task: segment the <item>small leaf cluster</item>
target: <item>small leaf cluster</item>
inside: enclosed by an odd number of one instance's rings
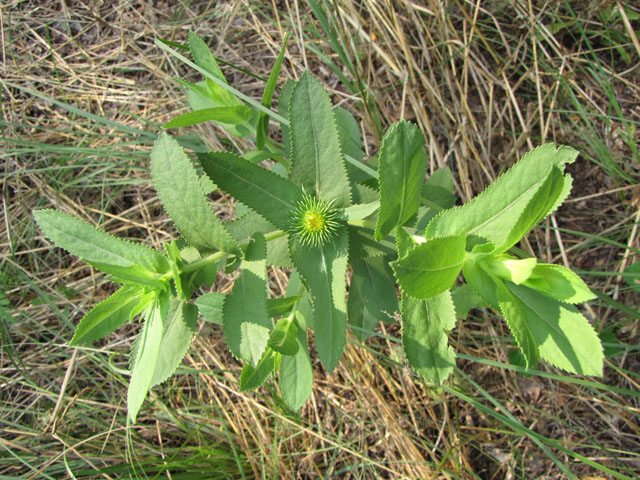
[[[159,136],[151,153],[151,176],[161,202],[180,234],[180,238],[164,245],[164,252],[119,239],[74,217],[52,210],[35,210],[34,217],[47,238],[107,274],[123,287],[89,311],[77,326],[71,345],[93,342],[138,317],[142,327],[132,349],[127,411],[134,422],[149,389],[170,377],[180,365],[192,341],[198,317],[220,325],[229,351],[243,364],[239,389],[254,389],[276,375],[285,404],[297,411],[312,394],[313,372],[308,331],[312,331],[318,357],[328,374],[340,363],[348,328],[357,339],[364,342],[380,321],[391,322],[399,310],[402,317],[402,340],[408,361],[418,374],[435,385],[443,384],[454,370],[456,356],[447,335],[472,307],[490,306],[502,314],[529,368],[542,359],[571,373],[602,375],[603,351],[594,329],[574,305],[594,298],[590,290],[576,274],[561,266],[541,263],[516,248],[521,238],[562,203],[570,192],[571,178],[563,169],[578,155],[573,149],[546,144],[528,153],[481,194],[462,206],[454,207],[453,182],[449,169],[436,169],[425,182],[427,163],[424,136],[416,125],[403,121],[392,125],[385,134],[378,155],[365,164],[359,127],[351,113],[333,105],[320,81],[307,71],[296,82],[289,80],[279,92],[281,142],[268,137],[269,113],[284,53],[283,46],[266,86],[260,109],[253,109],[234,95],[207,44],[191,32],[188,49],[205,80],[198,83],[183,82],[192,111],[167,123],[166,129],[213,121],[232,135],[254,139],[256,149],[245,153],[226,151],[199,152],[195,162],[177,140],[165,133]],[[223,221],[212,208],[207,195],[216,188],[237,200],[236,219]],[[270,295],[268,266],[292,269],[284,297]],[[230,293],[202,292],[213,285],[219,272],[237,273]],[[462,273],[467,285],[454,286]]]

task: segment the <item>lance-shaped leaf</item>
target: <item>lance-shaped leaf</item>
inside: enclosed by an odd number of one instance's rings
[[[155,187],[165,209],[176,225],[180,232],[190,244],[200,251],[208,251],[219,250],[229,253],[242,254],[239,246],[220,221],[202,192],[200,180],[191,162],[177,141],[165,133],[157,139],[151,154],[151,172]]]
[[[368,338],[379,321],[389,321],[390,317],[398,310],[398,300],[396,295],[393,277],[386,260],[378,257],[367,261],[355,258],[351,260],[353,271],[349,290],[348,305],[348,313],[349,325],[356,328],[352,328],[353,334],[362,342]]]
[[[450,292],[447,291],[428,299],[416,299],[404,294],[402,300],[402,314],[403,324],[402,339],[407,358],[415,371],[428,381],[436,385],[442,384],[452,372],[455,365],[455,353],[452,347],[448,346],[447,333],[455,327],[456,315]]]
[[[290,228],[290,213],[302,198],[302,191],[292,183],[276,174],[233,154],[226,152],[212,152],[199,155],[200,162],[204,170],[219,187],[261,215],[279,229],[286,230]]]
[[[104,337],[114,331],[130,319],[130,314],[141,298],[143,292],[142,288],[134,286],[124,286],[109,297],[96,305],[84,316],[77,326],[70,345],[75,345],[89,343]]]
[[[132,369],[127,399],[127,405],[129,418],[134,423],[152,382],[159,356],[163,332],[163,326],[166,310],[160,301],[156,300],[153,304],[145,313],[145,319],[143,328],[139,335],[132,353]]]
[[[269,318],[266,303],[266,242],[260,234],[254,235],[254,240],[247,248],[245,259],[242,264],[242,272],[235,282],[231,293],[226,298],[223,311],[224,324],[223,331],[228,346],[233,354],[244,361],[255,365],[262,355],[268,339],[268,334],[273,324]]]
[[[77,218],[59,211],[51,210],[37,210],[32,213],[38,225],[46,237],[62,248],[96,266],[103,265],[122,267],[131,267],[136,266],[149,272],[153,278],[156,273],[162,274],[168,272],[170,268],[167,258],[158,252],[148,247],[121,239],[100,230]]]
[[[308,72],[305,72],[294,88],[291,99],[289,116],[292,151],[290,178],[293,183],[302,187],[306,192],[326,201],[333,201],[336,208],[346,207],[351,204],[351,189],[342,153],[340,149],[340,141],[330,100],[328,95],[320,81]]]
[[[515,339],[523,354],[527,368],[533,368],[538,363],[540,356],[536,340],[531,330],[527,317],[527,307],[506,287],[502,281],[496,280],[497,294],[500,310]]]
[[[490,306],[496,309],[499,309],[499,304],[497,291],[498,287],[496,282],[486,271],[482,269],[478,263],[471,261],[466,261],[463,266],[463,274],[466,281],[471,288]]]
[[[465,235],[461,235],[435,238],[414,247],[403,256],[391,264],[399,284],[406,293],[416,298],[428,298],[433,297],[451,288],[462,268],[465,256]]]
[[[555,144],[549,143],[541,146],[524,155],[516,164],[481,193],[465,205],[441,212],[429,224],[426,230],[426,237],[431,238],[439,236],[458,234],[465,231],[469,235],[477,235],[493,243],[499,249],[509,242],[509,234],[533,197],[546,181],[553,167],[563,170],[565,164],[573,162],[577,155],[576,151],[568,147],[556,148]],[[563,187],[562,194],[554,202],[555,207],[568,190]]]
[[[563,176],[559,168],[553,165],[546,179],[531,198],[518,219],[513,226],[504,244],[498,251],[503,252],[514,245],[545,217],[549,214],[556,204],[558,199],[563,193],[567,184],[570,188],[571,182],[571,178],[568,174]]]
[[[238,125],[248,122],[251,118],[252,114],[252,110],[248,107],[244,105],[235,105],[231,106],[205,108],[192,111],[174,118],[163,125],[163,128],[170,128],[185,127],[211,121],[234,125]]]
[[[534,290],[521,285],[517,285],[507,282],[507,287],[520,301],[524,308],[524,312],[528,326],[538,346],[540,356],[548,362],[557,367],[576,374],[602,376],[603,366],[603,349],[597,334],[586,318],[573,306],[553,299]]]
[[[271,104],[284,56],[289,33],[286,33],[280,52],[270,73],[263,94],[261,104],[267,108],[271,108]],[[259,150],[263,148],[268,134],[268,128],[269,116],[262,112],[259,112],[256,134],[256,144]]]
[[[196,64],[227,84],[227,82],[215,58],[206,43],[196,34],[192,30],[189,33],[189,44],[190,52]],[[239,102],[232,94],[212,81],[208,79],[206,81],[208,90],[211,92],[210,99],[221,105],[232,105]]]
[[[290,243],[291,255],[297,270],[300,274],[312,298],[315,335],[315,340],[320,359],[327,370],[332,373],[339,360],[343,350],[346,332],[346,280],[348,239],[347,230],[341,227],[332,241],[324,245],[315,247],[309,245],[305,245],[294,239]]]
[[[284,355],[291,356],[296,354],[298,350],[297,335],[297,327],[292,314],[290,316],[279,319],[276,324],[269,337],[268,346],[275,351]]]
[[[578,275],[563,266],[551,264],[538,264],[534,269],[532,274],[524,284],[526,286],[537,290],[557,300],[568,303],[575,304],[585,302],[596,298],[596,296]]]
[[[350,112],[341,107],[337,106],[333,109],[339,136],[341,148],[344,156],[348,156],[357,162],[363,163],[362,140],[358,123]],[[347,161],[345,163],[352,184],[356,184],[361,182],[370,178],[370,175],[361,168],[358,168],[358,164]]]
[[[299,410],[311,395],[313,384],[313,373],[307,345],[307,329],[300,315],[296,315],[297,331],[297,335],[296,340],[298,344],[298,349],[296,354],[292,356],[284,356],[281,361],[280,366],[279,383],[284,400],[288,407],[295,411]]]
[[[176,370],[181,363],[188,351],[192,341],[197,322],[197,308],[192,304],[181,301],[175,297],[171,299],[167,317],[164,322],[164,329],[160,346],[161,355],[159,355],[156,366],[150,386],[152,387],[161,383],[168,379]]]
[[[418,127],[411,123],[404,121],[393,125],[383,139],[379,157],[380,208],[376,228],[376,239],[379,240],[388,234],[397,226],[405,225],[414,220],[420,205],[421,187],[424,180],[426,168],[426,157],[424,136]]]

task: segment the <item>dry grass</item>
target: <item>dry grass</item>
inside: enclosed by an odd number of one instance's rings
[[[478,402],[470,403],[452,390],[432,391],[410,373],[398,344],[381,336],[368,341],[366,347],[350,344],[339,367],[330,378],[315,361],[315,390],[299,416],[286,412],[272,385],[250,394],[237,392],[240,367],[228,354],[220,331],[203,323],[185,364],[191,374],[176,376],[146,403],[138,424],[129,429],[135,452],[126,452],[126,354],[136,328],[127,326],[92,349],[71,350],[66,345],[79,318],[114,289],[107,279],[42,240],[30,219],[33,207],[54,207],[95,223],[113,233],[158,247],[175,235],[149,182],[147,153],[154,138],[134,129],[156,133],[161,123],[186,109],[172,76],[196,76],[166,57],[152,42],[158,37],[183,42],[190,27],[211,41],[218,58],[265,78],[287,30],[293,33],[281,78],[296,78],[308,67],[331,89],[335,102],[349,108],[362,120],[368,156],[374,155],[383,128],[402,118],[414,120],[425,133],[431,169],[448,165],[455,173],[457,194],[467,201],[531,146],[548,140],[573,145],[584,152],[572,170],[575,178],[573,198],[523,245],[541,258],[587,271],[589,283],[623,305],[595,301],[586,312],[601,331],[611,328],[621,343],[638,344],[637,296],[619,274],[638,259],[638,136],[630,126],[640,123],[640,54],[637,41],[619,41],[628,59],[604,35],[609,31],[621,35],[640,27],[629,10],[609,21],[601,14],[607,6],[594,4],[576,14],[556,2],[403,2],[335,0],[340,11],[329,10],[339,43],[353,63],[343,67],[305,1],[158,2],[130,2],[13,2],[2,5],[3,225],[1,266],[4,295],[11,304],[1,309],[3,347],[0,359],[0,475],[30,477],[116,478],[132,475],[127,459],[140,471],[178,479],[191,473],[202,478],[564,478],[558,467],[532,439],[501,419],[511,416],[527,429],[631,478],[640,476],[638,376],[640,357],[633,347],[609,359],[600,388],[543,377],[526,377],[477,359],[484,358],[508,364],[508,329],[492,312],[478,312],[459,324],[451,339],[461,357],[454,387]],[[264,82],[227,66],[228,83],[258,99]],[[550,450],[580,478],[608,476],[555,447]],[[237,140],[204,126],[198,133],[217,149]],[[97,116],[89,119],[47,99],[54,99]],[[315,50],[319,50],[341,66],[333,71]],[[597,239],[553,228],[557,227],[596,235]],[[340,82],[341,74],[354,82],[352,90]],[[380,332],[398,338],[398,326]],[[228,288],[230,280],[222,277],[217,289]]]

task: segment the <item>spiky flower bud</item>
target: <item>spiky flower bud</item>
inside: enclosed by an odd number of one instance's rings
[[[339,224],[337,220],[338,216],[338,210],[333,207],[331,202],[327,202],[304,193],[303,198],[297,203],[292,213],[291,222],[291,234],[298,239],[304,244],[316,247],[325,244],[335,236]]]

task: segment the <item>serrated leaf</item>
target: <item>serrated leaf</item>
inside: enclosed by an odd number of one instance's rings
[[[538,264],[534,269],[532,275],[523,285],[539,291],[557,300],[568,303],[575,304],[585,302],[596,298],[596,296],[578,275],[563,266],[551,264]]]
[[[62,248],[90,263],[100,269],[99,265],[107,265],[119,267],[131,267],[136,266],[149,272],[154,279],[159,274],[167,273],[170,268],[166,257],[151,248],[121,239],[102,231],[75,217],[55,210],[37,210],[32,213],[38,225],[46,237]]]
[[[281,298],[273,298],[267,299],[267,309],[269,317],[274,317],[288,314],[293,308],[296,304],[301,298],[301,295],[297,295],[295,296],[289,296]]]
[[[195,301],[195,303],[204,320],[213,323],[223,325],[223,309],[226,296],[225,294],[217,292],[211,292],[200,296]]]
[[[386,261],[380,258],[373,258],[370,262],[360,259],[351,259],[353,271],[349,290],[348,305],[348,314],[349,324],[358,328],[352,330],[354,336],[363,343],[371,334],[367,332],[373,330],[379,321],[388,322],[391,315],[398,310],[398,301],[395,291],[394,280]]]
[[[453,371],[456,356],[452,347],[448,346],[447,333],[455,327],[456,315],[450,292],[446,291],[428,299],[416,299],[404,294],[402,300],[402,316],[403,322],[402,339],[406,355],[412,367],[426,380],[436,385],[442,385]]]
[[[441,211],[452,207],[455,203],[456,198],[453,192],[454,188],[452,175],[450,169],[445,167],[436,169],[422,186],[421,193],[421,206],[418,211],[418,219],[416,223],[416,232],[423,232],[426,228],[429,222]]]
[[[257,165],[252,164],[242,158],[227,152],[212,152],[199,155],[200,161],[204,170],[219,187],[261,215],[276,227],[282,230],[288,230],[290,226],[290,213],[302,198],[302,191],[289,181]]]
[[[333,201],[336,208],[343,208],[351,205],[351,189],[340,146],[340,142],[329,96],[319,80],[306,70],[296,85],[292,93],[289,113],[292,150],[290,180],[308,193],[328,202]]]
[[[164,329],[160,346],[161,355],[159,355],[156,366],[150,386],[152,387],[161,383],[168,379],[176,370],[181,363],[188,351],[192,341],[197,322],[197,308],[192,304],[184,302],[174,297],[170,302],[168,314],[164,324]]]
[[[286,49],[286,44],[289,36],[288,32],[285,36],[280,52],[270,73],[262,97],[262,105],[267,108],[270,108],[273,96],[277,83],[278,78]],[[256,136],[256,144],[259,149],[263,149],[268,133],[268,127],[269,117],[265,113],[261,111],[258,118]]]
[[[396,246],[398,253],[398,258],[401,258],[408,254],[409,251],[417,246],[417,244],[413,237],[407,233],[405,229],[401,228],[397,228],[395,238]]]
[[[541,357],[548,362],[557,367],[576,374],[602,376],[603,366],[603,349],[597,334],[589,322],[576,308],[571,305],[559,302],[532,289],[523,286],[507,283],[507,287],[521,302],[524,307],[529,328],[537,344]]]
[[[275,351],[284,355],[291,356],[296,354],[298,350],[297,335],[297,327],[293,319],[293,315],[289,317],[284,317],[278,320],[274,328],[271,332],[269,337],[268,346]]]
[[[565,182],[571,182],[571,176],[563,176],[559,168],[553,165],[546,179],[530,199],[528,203],[511,229],[505,243],[497,252],[504,252],[514,245],[532,229],[537,224],[548,215],[551,210],[564,190]]]
[[[454,287],[451,291],[456,313],[459,318],[465,319],[467,316],[470,310],[484,308],[488,306],[487,302],[468,284]]]
[[[380,204],[379,200],[377,200],[369,203],[353,205],[349,207],[344,210],[344,219],[348,221],[359,220],[365,219],[371,215],[379,209]]]
[[[321,361],[329,373],[333,371],[341,356],[344,346],[346,331],[346,278],[348,246],[348,237],[346,229],[340,228],[331,243],[316,247],[302,244],[293,238],[290,244],[291,254],[293,261],[307,288],[312,299],[316,347]]]
[[[130,313],[140,300],[142,293],[142,289],[134,286],[123,286],[109,297],[96,305],[83,317],[76,328],[74,335],[70,342],[71,346],[85,343],[89,343],[104,337],[114,331],[130,319]]]
[[[576,151],[568,147],[557,147],[552,142],[536,148],[525,155],[511,168],[480,194],[463,206],[443,211],[432,220],[425,231],[428,238],[465,232],[469,235],[477,235],[493,243],[498,248],[503,247],[508,240],[509,233],[536,192],[546,181],[550,171],[555,166],[562,171],[565,164],[573,162],[577,155]]]
[[[160,274],[151,271],[143,267],[136,265],[131,265],[126,267],[95,262],[86,261],[93,267],[109,275],[114,282],[128,284],[133,286],[142,285],[151,287],[154,289],[163,290],[167,288],[167,280],[162,278]]]
[[[473,290],[490,306],[499,311],[499,303],[497,293],[497,285],[493,278],[486,272],[482,269],[478,263],[471,261],[466,261],[463,266],[463,274],[466,281]]]
[[[157,140],[151,154],[151,173],[155,187],[165,209],[176,225],[180,232],[190,244],[202,252],[218,250],[239,255],[243,254],[237,243],[229,233],[216,215],[202,192],[199,178],[192,163],[179,144],[167,134],[163,134]]]
[[[420,203],[421,187],[423,183],[426,169],[426,157],[424,136],[417,126],[406,121],[402,121],[391,126],[383,138],[379,159],[380,206],[376,228],[376,239],[381,239],[392,231],[395,227],[406,225],[415,219]]]
[[[526,368],[533,368],[538,362],[540,358],[540,353],[538,349],[537,342],[531,330],[528,320],[528,312],[526,307],[501,281],[497,281],[497,294],[500,310],[524,357]]]
[[[362,142],[359,125],[351,113],[341,107],[337,106],[334,109],[334,119],[335,117],[342,152],[358,162],[363,162]],[[345,162],[349,177],[353,185],[371,177],[361,169],[349,162]]]
[[[269,338],[269,328],[249,322],[243,322],[240,326],[241,339],[240,344],[240,353],[239,358],[248,363],[256,367],[265,352]]]
[[[293,356],[284,356],[280,364],[279,381],[280,387],[284,400],[288,407],[295,411],[299,410],[309,398],[312,392],[313,382],[313,372],[307,346],[307,341],[306,326],[298,324],[296,340],[298,344],[298,348],[297,353]]]
[[[245,364],[241,373],[240,382],[240,391],[256,389],[262,385],[267,379],[274,369],[275,365],[276,355],[271,349],[267,349],[257,365],[255,367],[250,364]]]
[[[146,313],[143,329],[139,334],[133,354],[131,375],[127,398],[128,417],[135,423],[137,415],[150,388],[158,360],[163,332],[164,317],[167,311],[162,307],[160,300],[156,300]]]
[[[248,107],[244,105],[232,105],[234,106],[215,107],[199,109],[178,116],[163,125],[165,129],[191,126],[206,122],[211,121],[233,125],[239,125],[248,122],[251,118],[252,114],[252,110]]]
[[[199,36],[192,31],[189,31],[189,46],[191,54],[196,64],[224,82],[227,83],[225,78],[215,58],[206,44]],[[233,95],[212,81],[207,81],[207,86],[211,93],[211,99],[222,105],[232,105],[238,102]]]
[[[270,330],[271,322],[267,314],[266,303],[266,286],[265,279],[248,269],[243,269],[234,284],[232,291],[225,300],[223,311],[223,330],[226,342],[230,350],[236,357],[248,363],[253,360],[252,356],[247,356],[243,348],[243,323],[252,323]]]
[[[291,95],[295,86],[296,82],[288,78],[285,84],[280,91],[280,94],[278,100],[278,114],[288,119]],[[281,130],[284,153],[285,158],[290,158],[291,150],[291,145],[290,130],[287,125],[281,124]]]
[[[428,298],[433,297],[451,288],[462,268],[465,256],[465,236],[463,235],[434,238],[411,249],[406,254],[391,264],[399,284],[406,293],[416,298]]]

